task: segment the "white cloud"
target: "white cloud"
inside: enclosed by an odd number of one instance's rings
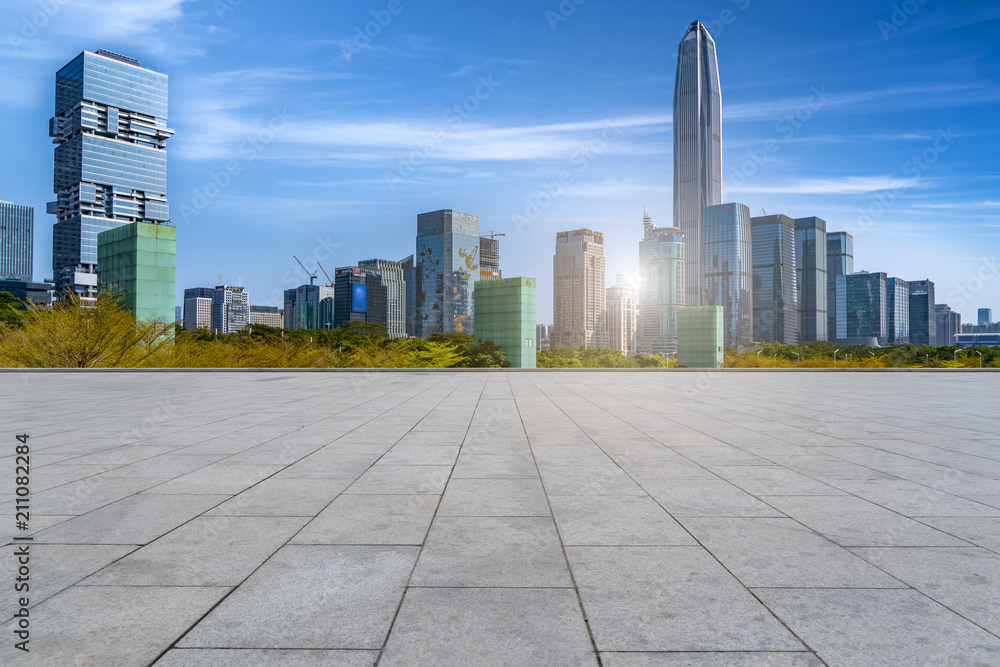
[[[895,189],[909,189],[920,185],[921,179],[902,179],[889,176],[864,176],[821,179],[802,179],[776,184],[750,184],[740,187],[728,187],[727,192],[774,194],[851,195],[876,192]]]

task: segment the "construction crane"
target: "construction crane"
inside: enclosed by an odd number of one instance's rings
[[[310,285],[314,285],[313,281],[317,278],[318,273],[314,272],[310,274],[303,263],[295,256],[293,257],[299,264],[303,269],[310,279]]]
[[[329,287],[333,288],[335,284],[333,279],[329,275],[322,266],[322,264],[317,261],[317,265],[327,278]]]
[[[496,233],[492,231],[491,231],[487,234],[482,235],[485,236],[483,237],[488,236],[492,239],[498,237],[502,237],[507,235],[504,233]]]

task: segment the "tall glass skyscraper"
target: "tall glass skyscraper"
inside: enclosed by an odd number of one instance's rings
[[[729,203],[706,207],[704,217],[702,256],[703,277],[701,303],[705,306],[723,306],[724,345],[739,348],[753,342],[753,282],[751,226],[749,209],[745,204]]]
[[[134,222],[165,223],[169,218],[166,194],[167,140],[174,132],[167,128],[167,76],[142,67],[138,61],[102,50],[96,53],[84,52],[57,72],[54,116],[50,121],[49,133],[55,144],[53,191],[58,199],[48,205],[47,212],[57,216],[53,231],[53,275],[58,292],[72,290],[89,300],[97,294],[97,235],[103,231]]]
[[[795,236],[800,316],[799,321],[800,341],[818,341],[827,340],[827,247],[826,221],[816,217],[795,219]]]
[[[837,339],[864,339],[875,338],[880,346],[888,343],[887,275],[883,273],[862,272],[837,277],[837,301],[838,313],[837,322],[838,332]]]
[[[910,321],[909,300],[910,296],[909,283],[895,277],[888,277],[886,281],[887,311],[888,345],[902,345],[910,342]]]
[[[5,201],[0,201],[0,279],[27,283],[32,281],[33,267],[33,221],[34,209],[27,206],[21,206]]]
[[[936,323],[935,284],[929,280],[915,280],[908,282],[909,292],[909,342],[920,346],[935,345],[937,340]]]
[[[479,216],[452,210],[442,210],[418,215],[416,245],[416,272],[414,334],[423,339],[434,333],[474,333],[474,286],[479,277]]]
[[[685,245],[683,232],[676,228],[660,228],[654,225],[651,218],[646,214],[643,221],[644,237],[639,246],[640,269],[643,279],[639,295],[640,311],[638,327],[638,346],[640,354],[675,354],[677,350],[677,310],[685,305]]]
[[[838,335],[839,327],[838,321],[840,305],[837,300],[837,280],[838,276],[854,274],[853,237],[849,232],[832,232],[827,234],[827,340],[833,340],[842,337]]]
[[[700,305],[702,279],[701,258],[703,218],[706,206],[722,204],[721,94],[715,44],[704,25],[696,21],[689,26],[679,47],[675,86],[673,115],[674,161],[673,187],[674,205],[674,226],[682,231],[687,249],[686,272],[686,306]]]
[[[382,323],[387,327],[387,335],[391,338],[401,338],[406,337],[406,325],[407,315],[406,311],[407,287],[404,278],[404,269],[401,263],[389,260],[380,259],[362,260],[357,265],[370,276],[378,275],[381,287],[377,289],[385,291],[385,322],[370,318],[366,321]],[[372,296],[371,292],[375,283],[374,279],[369,286],[369,300]]]
[[[784,214],[751,218],[753,269],[753,316],[754,340],[794,345],[799,343],[799,311],[794,220]]]
[[[978,311],[978,324],[982,325],[992,323],[992,310],[989,308],[979,308]]]

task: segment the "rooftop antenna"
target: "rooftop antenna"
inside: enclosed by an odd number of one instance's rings
[[[762,213],[763,211],[765,218],[767,215],[766,210],[762,207]]]

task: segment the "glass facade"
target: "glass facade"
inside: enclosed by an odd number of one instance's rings
[[[676,74],[673,113],[674,164],[673,168],[674,226],[682,231],[687,246],[685,304],[700,305],[702,280],[701,261],[703,218],[706,207],[722,203],[721,93],[715,45],[705,26],[695,20],[688,28],[679,47]]]
[[[31,283],[33,275],[33,222],[34,208],[16,205],[11,202],[0,201],[0,280]]]
[[[53,272],[58,290],[72,289],[86,298],[93,297],[94,281],[86,276],[97,273],[97,236],[102,232],[127,224],[139,222],[159,224],[170,221],[166,193],[167,158],[166,142],[173,133],[167,126],[167,76],[141,67],[137,61],[105,51],[83,53],[57,72],[55,115],[50,121],[49,133],[55,141],[53,190],[58,198],[47,209],[57,216],[53,231]]]
[[[442,210],[418,215],[415,262],[416,262],[414,335],[425,338],[435,333],[472,333],[474,329],[474,288],[479,276],[479,216],[452,210]]]
[[[389,290],[383,279],[383,274],[379,270],[356,267],[344,267],[336,269],[333,301],[333,323],[331,328],[339,328],[349,321],[356,321],[380,324],[389,329],[389,312],[388,308]]]
[[[753,282],[751,221],[748,206],[737,203],[728,203],[705,208],[702,253],[702,266],[703,278],[701,304],[722,307],[725,345],[738,348],[750,344],[753,340]]]
[[[327,312],[321,313],[320,303],[325,299],[333,297],[333,289],[329,287],[311,284],[301,286],[295,289],[286,290],[284,294],[284,320],[286,329],[328,329],[333,328],[333,312],[332,308]]]
[[[358,262],[359,268],[369,273],[377,273],[380,277],[382,287],[385,291],[386,310],[384,321],[378,321],[386,326],[389,337],[395,338],[406,337],[407,301],[407,287],[404,277],[404,268],[401,263],[388,260],[375,259]]]
[[[512,368],[536,368],[537,284],[534,278],[511,278],[483,281],[476,286],[475,319],[476,323],[475,338],[476,343],[489,340],[503,349]]]
[[[406,337],[411,337],[415,335],[415,305],[416,283],[416,271],[414,254],[400,260],[399,263],[401,265],[405,292],[405,333]]]
[[[909,342],[920,346],[935,345],[937,340],[935,301],[935,287],[933,282],[929,280],[917,280],[908,282],[909,290]]]
[[[992,310],[989,308],[979,308],[978,311],[978,324],[992,324]]]
[[[175,276],[176,244],[176,228],[171,226],[136,223],[103,232],[98,238],[98,286],[115,290],[125,297],[125,304],[138,320],[160,319],[167,322],[174,322],[176,293]]]
[[[642,282],[640,289],[640,311],[638,327],[638,346],[640,354],[675,354],[677,349],[677,310],[685,305],[685,245],[683,232],[677,228],[661,228],[654,226],[648,214],[644,219],[644,238],[639,245],[640,271]],[[614,327],[610,327],[614,339]]]
[[[799,344],[799,315],[797,269],[794,220],[785,215],[774,215],[751,218],[753,257],[753,320],[754,340],[761,342],[776,342],[791,345]]]
[[[957,336],[961,334],[962,327],[960,313],[953,311],[947,304],[935,304],[935,342],[936,346],[950,346],[956,343]]]
[[[212,297],[212,310],[211,329],[219,334],[235,333],[242,330],[249,325],[249,315],[250,311],[249,296],[242,286],[222,286],[215,287]]]
[[[875,273],[861,272],[837,277],[838,332],[837,339],[853,339],[876,338],[879,345],[887,345],[888,338],[887,277],[885,273]]]
[[[687,368],[720,368],[724,362],[724,323],[722,306],[701,306],[680,308],[678,323],[678,348],[677,357],[678,365]]]
[[[827,245],[826,222],[818,217],[795,218],[796,269],[799,294],[799,336],[801,341],[828,340],[827,303]]]
[[[901,345],[910,342],[909,283],[894,277],[888,277],[886,282],[887,308],[888,345]]]
[[[853,236],[846,232],[834,232],[827,235],[827,340],[833,340],[838,338],[838,307],[836,283],[838,276],[854,274],[853,243]]]

